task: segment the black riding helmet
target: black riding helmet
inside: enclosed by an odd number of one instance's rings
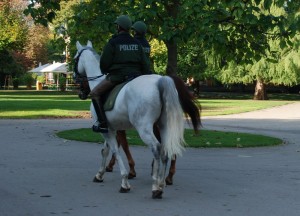
[[[145,34],[147,30],[147,28],[146,24],[142,21],[138,21],[136,22],[132,25],[132,29],[133,29],[139,34]]]
[[[132,25],[132,22],[130,18],[126,15],[122,15],[120,16],[116,19],[114,23],[121,27],[123,29],[127,31],[129,31]]]

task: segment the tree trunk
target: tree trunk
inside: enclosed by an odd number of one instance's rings
[[[168,41],[165,42],[165,43],[167,47],[168,60],[167,65],[166,71],[167,75],[176,75],[177,73],[177,43],[172,40]]]
[[[266,87],[265,82],[264,84],[262,80],[257,80],[256,84],[255,91],[253,99],[256,100],[268,100],[268,97],[266,91]]]
[[[177,43],[172,36],[169,40],[165,41],[164,41],[167,48],[168,60],[167,64],[166,73],[169,75],[177,75]],[[179,10],[180,4],[180,0],[173,0],[169,1],[164,1],[164,6],[167,12],[168,16],[174,20],[176,20]],[[170,31],[172,31],[171,25],[170,27]]]

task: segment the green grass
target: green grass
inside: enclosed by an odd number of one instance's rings
[[[41,118],[77,118],[85,116],[89,111],[90,101],[88,100],[84,101],[80,100],[76,94],[72,92],[43,91],[0,91],[0,118],[11,118],[15,119],[22,118],[30,119]]]
[[[192,129],[185,129],[185,139],[188,147],[203,148],[214,148],[227,147],[240,148],[249,147],[272,146],[282,144],[282,140],[276,138],[265,136],[252,134],[233,132],[223,132],[217,131],[201,130],[200,135],[195,135]],[[101,143],[105,140],[98,134],[93,132],[90,128],[80,128],[82,129],[77,129],[62,131],[57,133],[57,136],[64,139],[80,141],[97,143]],[[126,132],[128,142],[132,145],[144,145],[139,137],[138,133],[134,130],[130,130]]]
[[[201,116],[209,116],[224,115],[241,113],[253,111],[263,109],[279,106],[291,103],[291,101],[269,101],[271,100],[264,101],[242,100],[219,99],[199,99],[200,103],[203,109],[203,115]]]
[[[50,118],[74,118],[89,117],[90,99],[83,101],[79,99],[76,93],[72,92],[44,91],[19,91],[7,90],[5,91],[0,91],[0,118],[11,118],[16,119],[20,118],[25,119]],[[206,98],[202,97],[197,101],[202,107],[202,116],[206,116],[223,115],[239,113],[262,109],[287,104],[292,102],[292,100],[277,99],[265,101],[254,101],[249,99],[240,99],[241,97],[227,95],[225,99],[210,99],[215,97],[208,94]],[[247,98],[247,95],[243,97]],[[226,99],[231,97],[232,99]]]
[[[0,118],[25,119],[52,118],[75,118],[90,117],[89,111],[90,103],[89,99],[84,101],[80,100],[75,92],[41,91],[22,91],[6,90],[0,92]],[[198,100],[202,107],[202,116],[222,115],[246,112],[261,109],[287,104],[300,99],[300,95],[288,95],[282,94],[269,96],[273,100],[265,101],[253,101],[249,95],[243,94],[215,94],[209,93],[205,95],[202,95],[200,100]],[[194,135],[192,130],[185,130],[185,137],[186,141],[190,147],[245,147],[268,146],[277,145],[283,142],[279,139],[258,135],[239,133],[202,130],[198,136]],[[65,139],[76,140],[88,142],[102,142],[101,137],[93,132],[89,129],[80,129],[68,131],[62,131],[56,134]],[[130,144],[135,145],[142,145],[142,142],[135,130],[127,132],[127,137]],[[216,96],[220,97],[222,99],[216,99]]]

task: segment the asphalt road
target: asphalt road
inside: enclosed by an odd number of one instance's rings
[[[120,185],[120,175],[117,165],[113,173],[106,173],[104,183],[93,183],[92,180],[99,167],[101,158],[100,153],[102,146],[98,144],[63,140],[55,136],[56,131],[78,128],[90,127],[92,121],[75,119],[43,120],[0,120],[0,216],[26,216],[63,215],[85,216],[94,215],[146,216],[151,215],[186,216],[193,215],[216,216],[300,216],[300,102],[292,104],[275,108],[237,115],[209,118],[203,118],[203,125],[205,129],[248,132],[274,136],[284,140],[284,144],[276,147],[271,147],[240,149],[194,149],[188,148],[177,162],[177,172],[174,179],[174,185],[166,187],[162,200],[152,200],[151,195],[151,178],[150,174],[151,150],[145,147],[131,147],[132,153],[136,162],[137,179],[131,180],[131,191],[127,194],[122,194],[118,192]]]

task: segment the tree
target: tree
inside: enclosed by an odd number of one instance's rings
[[[31,25],[29,26],[28,37],[29,38],[26,42],[25,47],[23,54],[29,59],[28,65],[27,63],[26,68],[32,68],[38,66],[40,62],[44,64],[48,62],[48,45],[50,38],[50,34],[49,29],[41,25]]]
[[[270,84],[277,85],[283,85],[290,86],[299,84],[300,76],[299,51],[299,34],[290,34],[290,40],[288,46],[286,46],[285,41],[279,37],[275,37],[276,33],[280,31],[279,27],[276,27],[268,32],[268,49],[265,50],[266,55],[261,57],[261,58],[249,63],[242,63],[234,60],[230,61],[224,66],[219,67],[219,73],[215,76],[224,83],[230,84],[239,83],[249,84],[250,83],[256,83],[254,95],[254,99],[259,100],[263,100],[268,99],[266,86]],[[275,5],[270,6],[270,13],[280,16],[288,17],[289,16],[294,18],[292,20],[297,20],[298,18],[288,12],[288,8],[278,7]],[[293,23],[290,20],[289,24]]]
[[[96,48],[102,48],[107,39],[114,31],[114,27],[112,23],[119,14],[128,14],[135,20],[144,20],[149,26],[150,37],[164,42],[167,48],[167,74],[177,74],[178,60],[178,47],[183,47],[188,43],[193,43],[194,47],[199,45],[199,50],[203,52],[203,59],[210,60],[206,62],[208,68],[215,72],[217,71],[221,72],[229,68],[235,63],[238,65],[245,65],[259,62],[262,58],[270,53],[270,46],[269,42],[270,38],[280,38],[280,44],[283,48],[287,46],[292,36],[298,31],[299,26],[299,19],[295,19],[291,22],[287,22],[289,17],[281,14],[275,14],[271,13],[271,8],[275,6],[282,9],[284,7],[292,14],[299,9],[299,5],[298,1],[290,1],[280,0],[276,1],[268,0],[205,0],[199,1],[183,0],[111,1],[100,1],[92,0],[79,2],[73,8],[73,16],[68,18],[68,30],[71,37],[71,44],[75,44],[75,40],[92,40]],[[40,3],[44,10],[55,12],[58,8],[57,1],[50,5],[52,1],[48,2],[41,0],[36,2]],[[51,21],[52,15],[48,18],[41,13],[37,17],[38,9],[34,10],[31,6],[27,12],[32,12],[37,21],[42,19]]]
[[[48,1],[50,0],[30,0],[28,5],[26,9],[24,9],[24,14],[27,15],[31,15],[36,24],[41,24],[45,26],[48,26],[48,22],[52,22],[56,15],[56,11],[59,11],[60,9],[60,0]]]
[[[26,40],[27,32],[27,28],[25,20],[23,19],[21,11],[16,6],[17,1],[4,0],[4,1],[0,3],[0,27],[1,25],[0,32],[0,51],[7,50],[22,50],[23,47]]]
[[[8,0],[5,0],[0,3],[0,56],[0,82],[3,83],[5,76],[8,75],[15,76],[23,72],[24,70],[21,64],[22,60],[19,54],[23,49],[27,38],[27,33],[28,29],[26,25],[26,21],[22,15],[22,9],[20,9],[21,2],[16,0],[12,1]]]

